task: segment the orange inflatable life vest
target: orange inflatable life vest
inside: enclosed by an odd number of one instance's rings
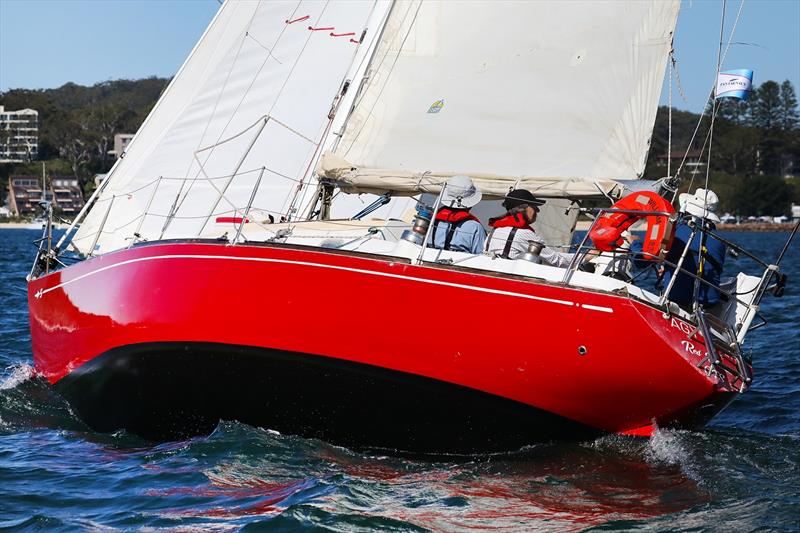
[[[589,235],[596,248],[604,252],[613,251],[624,243],[620,235],[635,222],[645,217],[648,223],[643,245],[644,258],[650,260],[663,259],[671,246],[674,238],[675,230],[671,217],[660,215],[642,215],[634,213],[605,212],[595,223]],[[633,193],[621,199],[610,207],[614,209],[621,209],[631,211],[655,211],[666,212],[671,214],[675,212],[673,206],[664,198],[653,192],[644,191]]]

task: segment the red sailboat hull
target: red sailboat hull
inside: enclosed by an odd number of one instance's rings
[[[207,242],[165,242],[143,245],[93,258],[29,282],[30,323],[36,369],[68,398],[88,424],[104,431],[123,427],[148,438],[161,439],[208,431],[220,419],[235,419],[283,432],[318,437],[340,444],[417,451],[471,452],[502,449],[550,438],[580,438],[602,432],[648,434],[654,425],[702,425],[735,397],[737,385],[703,369],[705,346],[687,323],[629,297],[487,272],[410,264],[407,260],[281,245],[229,245]]]

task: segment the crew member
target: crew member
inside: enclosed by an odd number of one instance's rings
[[[717,195],[711,190],[698,188],[694,195],[685,193],[679,195],[679,210],[683,215],[676,226],[675,238],[665,260],[677,265],[693,230],[687,223],[693,219],[696,225],[702,224],[708,229],[715,230],[720,220],[716,213],[719,201]],[[695,234],[681,268],[684,271],[699,275],[704,280],[718,287],[724,265],[726,248],[724,244],[710,235],[705,235],[705,239],[699,230]],[[690,307],[693,301],[695,278],[682,271],[677,277],[668,295],[668,299],[684,307]],[[714,306],[722,300],[718,290],[699,281],[698,296],[698,303],[705,307]],[[673,274],[674,269],[666,264],[663,281],[664,287],[668,287]]]
[[[540,206],[544,204],[543,200],[535,198],[530,191],[523,189],[516,189],[509,192],[502,204],[506,210],[505,214],[499,217],[490,219],[490,224],[493,228],[487,242],[486,250],[499,255],[504,258],[514,259],[527,252],[530,242],[537,242],[544,245],[540,253],[542,263],[563,268],[568,266],[572,260],[573,254],[561,253],[547,247],[542,238],[536,234],[531,224],[536,221]]]
[[[486,233],[479,220],[470,213],[470,208],[479,203],[482,197],[481,191],[475,187],[470,177],[463,175],[456,175],[449,179],[442,194],[441,204],[432,223],[431,240],[428,246],[439,249],[477,254],[481,253],[483,249]]]

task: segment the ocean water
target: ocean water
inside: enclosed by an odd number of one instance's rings
[[[287,436],[233,422],[222,422],[211,436],[155,445],[125,433],[103,434],[90,431],[71,412],[69,406],[33,375],[24,279],[33,256],[36,230],[1,230],[0,239],[0,411],[0,530],[299,531],[564,531],[641,529],[679,531],[800,531],[800,282],[800,243],[795,242],[783,262],[790,282],[783,299],[765,298],[762,309],[771,324],[749,335],[756,375],[754,387],[701,431],[660,430],[650,439],[608,436],[590,442],[540,444],[510,453],[456,460],[446,457],[422,460],[370,454],[341,448],[316,440]],[[768,259],[776,257],[786,237],[786,233],[730,233],[726,236]],[[738,263],[729,257],[726,267],[732,271]]]

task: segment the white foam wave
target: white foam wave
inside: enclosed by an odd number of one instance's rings
[[[34,368],[30,365],[26,363],[22,363],[20,364],[14,365],[8,368],[10,372],[9,374],[0,378],[0,390],[5,390],[12,389],[27,380],[32,378],[35,372]]]
[[[656,428],[649,439],[645,454],[646,459],[650,462],[678,466],[684,474],[696,481],[700,481],[695,468],[690,450],[690,443],[687,443],[683,432],[675,430],[671,430]]]

